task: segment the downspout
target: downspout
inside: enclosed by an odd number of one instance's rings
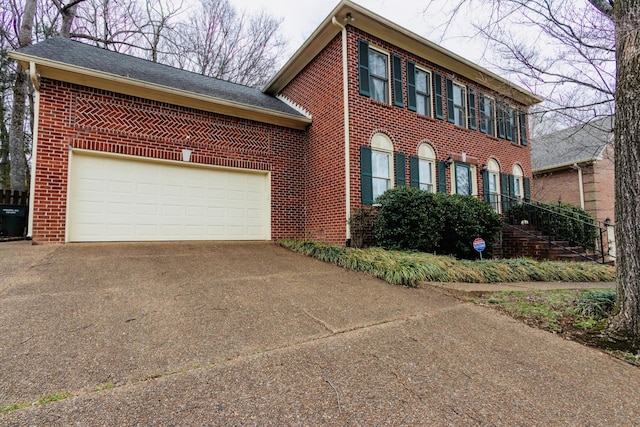
[[[580,205],[583,210],[585,207],[585,199],[584,194],[583,177],[582,168],[576,163],[574,163],[573,168],[577,170],[578,174],[579,187]]]
[[[37,73],[35,62],[29,62],[29,71],[30,79],[33,85],[35,93],[34,100],[34,117],[32,141],[32,148],[31,167],[29,193],[28,222],[26,240],[32,240],[32,235],[34,211],[34,201],[35,191],[37,147],[38,135],[40,92],[40,84]]]
[[[345,201],[346,216],[345,220],[346,226],[346,246],[350,246],[351,242],[350,213],[351,209],[350,198],[350,152],[349,113],[348,90],[348,77],[347,36],[347,31],[345,26],[339,23],[336,17],[332,17],[332,23],[341,28],[342,40],[343,85],[343,103],[344,125],[344,133],[345,137],[344,144],[345,176],[345,191],[346,203]],[[348,13],[346,20],[354,19]]]

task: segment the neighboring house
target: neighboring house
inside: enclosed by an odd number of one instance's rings
[[[532,141],[531,145],[534,185],[533,199],[541,202],[554,203],[559,201],[581,207],[602,223],[608,218],[613,222],[614,216],[614,191],[613,116],[607,116],[584,124],[548,134]]]
[[[499,210],[508,197],[529,197],[531,172],[526,110],[541,98],[349,1],[341,2],[270,82],[263,92],[56,37],[9,54],[30,72],[37,89],[36,127],[29,227],[31,237],[39,241],[262,240],[305,237],[350,244],[349,216],[356,208],[371,204],[387,189],[401,185],[481,197]]]

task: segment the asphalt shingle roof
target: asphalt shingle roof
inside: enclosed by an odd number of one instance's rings
[[[572,127],[545,135],[534,139],[531,144],[532,166],[534,171],[546,170],[569,164],[591,162],[601,156],[604,149],[610,141],[613,134],[613,127],[614,123],[613,115],[596,119],[588,123]]]
[[[54,37],[44,41],[18,50],[22,54],[83,68],[154,84],[246,105],[302,117],[303,115],[275,97],[265,94],[258,89],[221,80],[157,63],[60,37]]]

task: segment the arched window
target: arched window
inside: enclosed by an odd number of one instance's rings
[[[499,165],[495,159],[489,159],[486,165],[486,170],[483,171],[483,186],[484,198],[487,203],[489,203],[494,210],[499,213],[501,212],[501,203],[500,172]]]
[[[433,147],[427,143],[423,143],[419,145],[418,154],[418,185],[420,189],[432,192],[436,192],[435,179],[435,166],[436,156]]]
[[[377,133],[372,137],[371,144],[372,149],[371,154],[373,198],[374,200],[387,190],[393,187],[393,144],[387,135],[381,133]]]
[[[512,195],[517,202],[521,202],[524,196],[524,176],[522,168],[517,164],[513,166],[512,179]]]

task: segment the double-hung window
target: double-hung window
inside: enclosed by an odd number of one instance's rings
[[[389,77],[390,73],[389,66],[389,55],[379,50],[370,47],[368,43],[363,40],[359,40],[358,45],[358,68],[359,72],[358,77],[359,93],[372,99],[388,104],[390,95]],[[401,94],[397,93],[398,100],[401,100]]]
[[[496,130],[495,119],[496,115],[495,111],[495,100],[483,94],[480,94],[479,98],[480,128],[481,132],[485,133],[491,136],[496,136]]]
[[[371,146],[360,146],[360,153],[361,196],[363,204],[370,204],[374,203],[376,198],[389,189],[394,187],[394,156],[393,145],[389,137],[381,133],[376,133],[371,140]],[[398,185],[404,185],[405,177],[404,155],[395,152],[398,171],[396,178]]]
[[[431,83],[430,73],[420,69],[416,68],[415,71],[416,107],[416,111],[420,114],[427,116],[431,116],[432,104],[430,91]]]
[[[371,99],[373,99],[385,103],[389,103],[389,92],[388,63],[389,57],[385,54],[369,47],[369,67],[370,77]]]
[[[483,169],[483,187],[484,199],[496,212],[500,213],[501,211],[500,170],[497,161],[493,159],[489,159],[487,164]]]
[[[447,79],[447,109],[448,121],[462,127],[467,127],[466,106],[466,90],[464,86],[456,83],[450,79]]]
[[[391,179],[392,163],[391,165],[392,153],[385,151],[381,151],[374,149],[372,151],[372,173],[373,195],[374,200],[386,191],[391,188],[392,183]]]

